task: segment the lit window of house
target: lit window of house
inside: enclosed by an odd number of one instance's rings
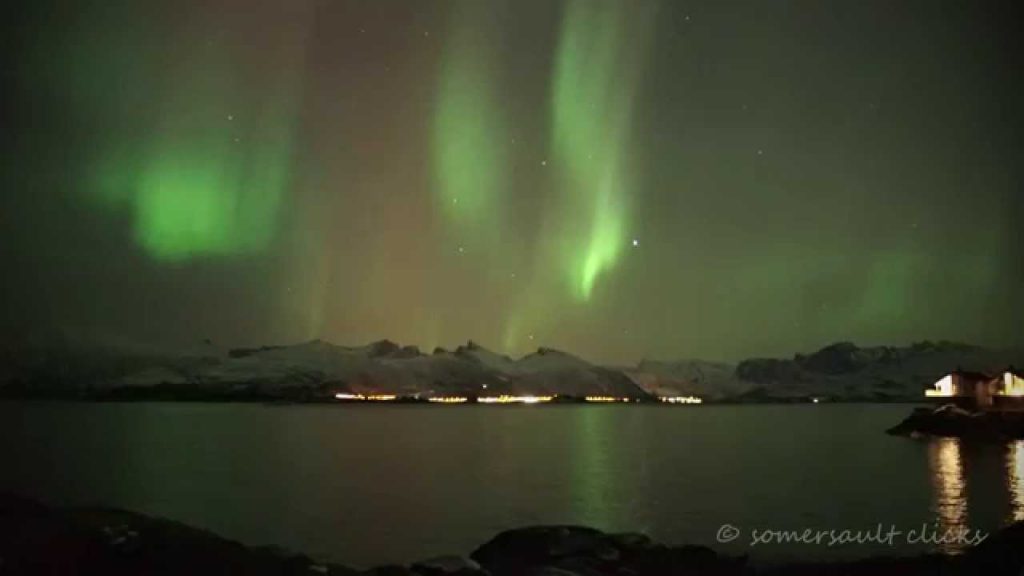
[[[952,375],[947,375],[934,384],[934,388],[926,390],[926,397],[951,397],[954,395],[953,384],[953,379]]]

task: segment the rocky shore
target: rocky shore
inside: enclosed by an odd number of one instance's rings
[[[975,412],[962,409],[951,404],[935,408],[917,408],[902,422],[886,431],[891,435],[914,436],[920,435],[931,436],[956,437],[986,441],[1002,441],[1024,438],[1024,412]]]
[[[745,557],[727,556],[701,546],[666,546],[640,534],[607,534],[590,528],[570,526],[541,526],[504,531],[466,556],[439,557],[405,566],[384,566],[362,571],[339,565],[315,561],[305,556],[270,547],[249,547],[179,523],[114,509],[58,509],[15,497],[0,497],[0,574],[37,574],[56,575],[101,574],[108,576],[144,574],[174,575],[235,574],[267,576],[302,575],[431,576],[550,576],[773,575],[969,575],[1018,576],[1024,566],[1024,522],[1010,526],[959,557],[936,554],[898,558],[880,558],[851,562],[758,567],[749,565]]]

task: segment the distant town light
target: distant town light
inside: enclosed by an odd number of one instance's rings
[[[695,396],[663,396],[658,398],[661,402],[675,404],[702,404],[702,399]]]
[[[585,402],[598,403],[607,403],[630,402],[631,398],[626,397],[600,396],[594,395],[596,396],[585,396],[584,398]]]
[[[500,396],[480,397],[477,399],[477,403],[494,404],[519,403],[530,404],[549,402],[555,397],[551,396],[541,396],[529,395],[523,396],[501,395]]]
[[[451,396],[447,397],[432,397],[428,398],[428,402],[436,403],[449,404],[466,403],[469,399],[467,397],[455,396]]]
[[[397,399],[397,395],[391,394],[373,394],[369,395],[346,393],[337,393],[333,396],[338,400],[355,401],[393,401]]]

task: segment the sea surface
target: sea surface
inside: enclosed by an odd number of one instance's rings
[[[184,522],[251,545],[274,545],[357,567],[416,560],[443,554],[466,554],[503,529],[543,523],[583,524],[611,531],[640,531],[664,542],[704,544],[767,564],[793,558],[845,558],[936,549],[957,550],[962,538],[950,535],[960,528],[968,538],[1024,517],[1024,443],[973,445],[951,439],[915,440],[883,434],[910,411],[911,405],[667,406],[376,406],[165,403],[98,403],[0,402],[0,489],[58,504],[114,506]],[[828,545],[833,535],[811,542],[764,542],[765,535],[810,529],[835,535],[894,534],[880,541]],[[739,529],[735,539],[723,545],[716,540],[724,524]]]

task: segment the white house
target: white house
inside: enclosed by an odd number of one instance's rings
[[[939,380],[930,388],[925,391],[925,397],[948,401],[974,408],[994,410],[1024,410],[1024,377],[1012,367],[997,375],[992,375],[980,372],[970,372],[957,369]]]

